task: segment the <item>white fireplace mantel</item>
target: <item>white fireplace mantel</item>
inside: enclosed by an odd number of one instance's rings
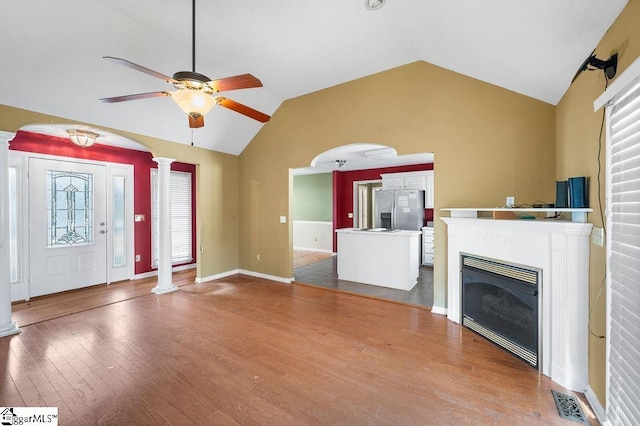
[[[448,306],[447,315],[450,320],[460,324],[462,320],[461,297],[461,253],[469,254],[542,269],[542,282],[539,293],[540,333],[539,365],[542,373],[564,387],[575,391],[584,392],[588,384],[588,364],[589,238],[593,224],[551,220],[503,220],[451,217],[442,219],[448,226]]]

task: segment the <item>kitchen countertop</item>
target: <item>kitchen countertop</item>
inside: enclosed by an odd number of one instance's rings
[[[335,231],[336,232],[346,233],[363,234],[369,234],[385,236],[409,236],[421,234],[421,231],[417,230],[388,230],[384,228],[358,229],[360,228],[342,228]]]

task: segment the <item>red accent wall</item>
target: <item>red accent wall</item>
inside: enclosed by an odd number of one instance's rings
[[[361,170],[339,172],[341,171],[333,171],[333,230],[344,228],[348,228],[353,226],[353,219],[348,217],[349,213],[353,212],[353,184],[355,181],[376,180],[380,180],[383,173],[392,173],[433,170],[433,163],[426,163],[424,164]],[[433,209],[425,209],[425,221],[433,221]],[[334,231],[333,246],[334,253],[337,250],[337,242]]]
[[[142,222],[134,222],[134,252],[142,257],[140,261],[135,263],[135,273],[139,274],[152,271],[151,262],[151,193],[150,170],[157,167],[157,163],[153,162],[151,153],[97,144],[87,148],[82,148],[74,144],[68,139],[22,131],[18,131],[14,139],[10,141],[9,146],[11,150],[53,155],[66,157],[133,165],[134,169],[134,214],[143,214],[146,219]],[[194,258],[192,263],[196,263],[196,198],[195,165],[175,162],[170,165],[172,170],[192,173],[192,251]]]

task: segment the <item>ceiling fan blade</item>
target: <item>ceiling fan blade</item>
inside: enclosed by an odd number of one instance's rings
[[[222,97],[218,97],[216,100],[218,104],[226,108],[234,111],[256,120],[260,122],[264,123],[270,120],[270,116],[263,113],[247,106],[239,103],[230,99]]]
[[[110,60],[119,64],[127,67],[144,73],[163,80],[169,83],[177,83],[177,81],[173,78],[145,67],[136,64],[127,60],[119,58],[108,56],[104,56],[103,58]]]
[[[163,91],[159,91],[157,92],[151,92],[120,96],[105,98],[101,98],[100,101],[108,103],[113,103],[134,100],[141,99],[158,97],[167,96],[171,96],[171,93]]]
[[[192,128],[200,128],[204,126],[204,116],[200,115],[196,117],[190,114],[188,114],[189,122],[189,127]]]
[[[247,88],[262,87],[262,84],[260,80],[254,76],[250,74],[245,74],[229,77],[213,80],[207,83],[213,90],[217,92],[241,89]]]

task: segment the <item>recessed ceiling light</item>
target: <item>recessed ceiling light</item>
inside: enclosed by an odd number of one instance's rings
[[[364,3],[366,8],[370,10],[377,10],[383,7],[386,2],[386,0],[365,0]]]

